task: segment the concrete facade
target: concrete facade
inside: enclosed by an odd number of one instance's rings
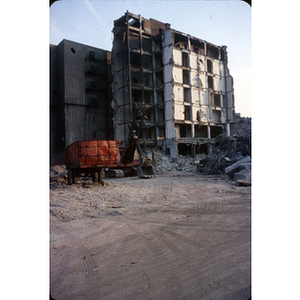
[[[235,117],[233,80],[229,72],[226,46],[216,46],[210,43],[172,29],[168,23],[163,23],[152,19],[148,20],[127,11],[124,16],[114,22],[114,40],[112,53],[113,93],[112,106],[114,110],[114,131],[115,139],[125,141],[128,135],[128,126],[131,120],[133,102],[140,102],[146,105],[148,118],[143,129],[141,144],[145,147],[156,147],[165,151],[174,159],[180,154],[208,153],[215,137],[222,133],[230,137],[230,123]]]
[[[76,141],[96,139],[113,139],[112,122],[112,109],[110,104],[111,98],[111,52],[92,47],[67,40],[63,40],[58,46],[50,45],[50,143],[51,147],[50,156],[50,161],[51,165],[64,163],[62,155],[62,149]]]

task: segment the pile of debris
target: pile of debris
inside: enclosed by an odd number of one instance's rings
[[[152,154],[148,153],[148,157],[152,160],[152,163],[155,173],[160,173],[172,171],[184,171],[188,172],[195,171],[196,167],[193,159],[189,157],[179,156],[178,160],[176,161],[175,161],[168,156],[159,151],[158,150],[153,158]],[[151,158],[150,157],[151,154]]]
[[[245,182],[252,184],[251,183],[251,119],[250,118],[237,117],[235,122],[231,124],[231,137],[225,137],[221,134],[215,138],[215,143],[212,148],[212,153],[208,156],[200,161],[197,167],[197,171],[204,174],[226,174],[235,180],[245,180]],[[238,166],[230,171],[228,171],[230,166]],[[243,169],[244,171],[238,175],[234,176],[232,174],[241,172]]]
[[[231,178],[239,185],[244,186],[250,186],[251,184],[251,160],[250,156],[246,156],[246,157],[240,160],[229,166],[225,169],[225,173]]]
[[[66,166],[64,165],[56,165],[51,167],[50,168],[50,182],[54,182],[65,181],[67,178],[67,173]]]
[[[234,163],[242,158],[246,156],[251,156],[251,119],[249,118],[237,117],[235,122],[231,124],[231,137],[225,137],[221,134],[215,138],[215,142],[212,146],[212,153],[203,160],[198,167],[198,171],[202,173],[211,174],[224,174],[226,167]]]

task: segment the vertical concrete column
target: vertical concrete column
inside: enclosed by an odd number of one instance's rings
[[[211,132],[210,125],[208,122],[207,129],[207,137],[210,138],[211,138]]]
[[[227,137],[230,137],[230,123],[228,122],[227,121],[226,128]]]

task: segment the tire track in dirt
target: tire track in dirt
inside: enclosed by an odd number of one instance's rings
[[[153,289],[162,283],[157,282],[156,278],[161,276],[166,278],[163,284],[163,289],[167,295],[159,295],[166,299],[182,299],[185,292],[182,286],[182,279],[180,275],[182,273],[188,273],[189,275],[187,279],[192,287],[194,283],[197,287],[197,279],[201,275],[191,259],[193,256],[192,254],[197,251],[196,245],[187,239],[179,240],[177,239],[179,235],[174,234],[171,223],[169,226],[158,227],[150,231],[141,229],[137,226],[133,226],[130,224],[126,224],[134,234],[138,236],[140,242],[144,245],[141,261],[143,257],[148,258],[143,271],[148,273],[149,281],[149,288]],[[165,273],[166,263],[168,271]],[[180,244],[179,248],[176,243]],[[149,262],[149,257],[152,258]]]
[[[60,252],[62,252],[61,255],[62,258],[58,266],[58,269],[52,265],[57,264],[57,258],[50,258],[50,265],[53,266],[49,269],[53,272],[50,272],[50,283],[51,281],[50,288],[50,292],[53,290],[58,289],[59,287],[62,283],[66,274],[67,274],[68,268],[70,263],[69,250],[69,246],[68,245],[64,246]]]
[[[89,244],[86,246],[83,245],[83,240],[78,240],[75,244],[75,249],[80,256],[81,259],[84,267],[85,277],[86,278],[85,283],[85,298],[88,299],[96,299],[98,290],[94,288],[101,285],[101,281],[100,271],[99,273],[100,268],[98,265],[97,261],[94,257],[94,253],[89,249]]]

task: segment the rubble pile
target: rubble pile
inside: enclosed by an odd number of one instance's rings
[[[212,154],[201,160],[197,167],[198,172],[205,174],[224,174],[227,167],[233,164],[238,161],[244,157],[251,156],[251,118],[246,118],[238,117],[236,121],[231,124],[231,137],[225,137],[221,134],[215,138],[215,143],[212,148]]]
[[[66,166],[64,165],[56,165],[51,167],[50,168],[50,182],[59,181],[63,181],[67,179],[67,173]]]
[[[188,172],[195,171],[196,167],[193,159],[190,157],[179,156],[178,160],[176,161],[175,161],[168,156],[164,154],[160,151],[156,151],[154,157],[152,156],[152,152],[147,152],[147,157],[152,160],[152,163],[154,170],[155,173],[162,173],[172,171],[183,171]]]

